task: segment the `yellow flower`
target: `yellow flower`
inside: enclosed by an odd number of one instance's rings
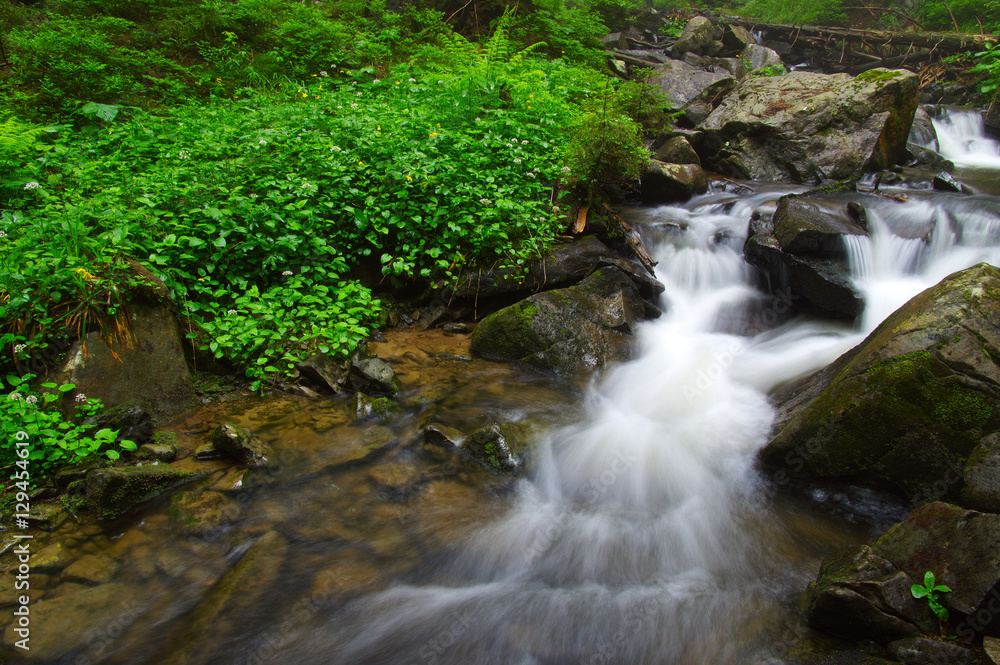
[[[430,139],[435,137],[439,135],[438,134],[437,132],[433,132],[429,134]]]
[[[398,81],[395,81],[395,84],[398,85],[400,84],[400,81],[396,80]]]
[[[363,161],[359,161],[358,164],[359,166],[363,166],[364,164],[364,162]]]
[[[78,274],[83,278],[89,280],[95,280],[94,276],[85,269],[83,268],[79,268],[74,271]]]
[[[304,93],[302,95],[303,98],[308,98],[308,95]]]
[[[380,125],[377,126],[377,131],[380,131],[381,129]]]
[[[412,182],[412,177],[408,175],[407,174],[406,179],[408,182]]]
[[[215,80],[216,83],[221,83],[221,78],[217,77]]]
[[[436,123],[438,124],[435,126],[439,127],[441,126],[440,123]]]

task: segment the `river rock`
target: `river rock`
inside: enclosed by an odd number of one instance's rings
[[[536,292],[573,285],[590,275],[602,259],[614,256],[612,250],[594,236],[585,236],[572,242],[553,245],[540,259],[531,262],[526,278],[523,267],[515,267],[483,269],[461,275],[452,295],[458,299],[475,299],[481,302],[491,298],[506,298],[505,306],[512,298],[525,297]]]
[[[85,555],[63,570],[60,578],[60,582],[70,582],[88,585],[98,585],[110,582],[113,578],[117,569],[117,565],[111,557],[96,555]]]
[[[154,442],[141,446],[135,453],[135,459],[139,461],[157,461],[167,463],[173,461],[176,457],[178,449],[176,445],[168,442],[160,443]]]
[[[450,459],[458,450],[465,437],[463,433],[458,430],[439,423],[431,423],[425,428],[424,433],[422,449],[428,456],[437,461],[444,461]]]
[[[226,573],[188,617],[188,639],[163,660],[163,665],[193,665],[216,662],[213,658],[226,641],[231,638],[248,612],[253,611],[263,601],[265,593],[279,578],[288,548],[288,540],[276,531],[269,531],[250,547],[236,565]]]
[[[914,581],[867,545],[847,548],[824,560],[816,581],[810,584],[807,596],[808,604],[808,617],[810,624],[829,633],[851,640],[869,639],[884,643],[903,638],[920,636],[921,631],[916,622],[927,624],[934,619],[928,608],[917,603],[909,591]]]
[[[750,45],[757,43],[750,31],[741,26],[733,25],[727,25],[724,30],[723,43],[727,49],[741,51]]]
[[[165,420],[198,403],[182,348],[177,319],[168,305],[138,300],[129,304],[130,319],[135,339],[127,348],[117,344],[113,350],[95,331],[86,335],[86,350],[79,340],[70,347],[65,364],[55,373],[54,383],[75,383],[75,389],[64,398],[64,410],[73,411],[73,395],[83,393],[88,397],[101,399],[106,406],[136,404],[159,421]]]
[[[737,80],[728,72],[721,73],[707,70],[678,60],[672,61],[655,66],[647,81],[651,85],[659,88],[658,93],[673,109],[680,110],[689,104],[701,100],[720,99],[736,86]]]
[[[818,479],[840,479],[892,489],[917,504],[935,496],[931,489],[942,485],[943,496],[958,497],[960,484],[947,482],[950,469],[961,470],[982,438],[1000,430],[1000,328],[1000,269],[986,263],[952,274],[915,297],[886,319],[866,340],[821,371],[774,394],[780,409],[773,440],[761,452],[761,460],[789,475]]]
[[[352,391],[383,397],[390,397],[396,394],[400,387],[400,383],[391,367],[379,358],[368,358],[352,364],[348,377],[348,383]]]
[[[609,266],[599,270],[578,285],[537,294],[499,311],[483,319],[472,332],[471,353],[490,360],[512,361],[534,369],[564,373],[593,370],[614,361],[622,361],[631,358],[634,326],[644,318],[645,305],[632,281],[620,271]]]
[[[966,614],[973,614],[989,596],[1000,580],[1000,515],[969,510],[943,502],[934,502],[917,508],[902,522],[894,526],[872,543],[871,549],[916,581],[921,582],[927,570],[935,573],[936,583],[948,586],[952,592],[940,594],[939,600],[947,608]]]
[[[374,397],[361,392],[356,392],[352,398],[352,410],[356,422],[372,420],[383,422],[389,419],[398,409],[397,403],[388,397]]]
[[[851,235],[868,236],[867,230],[847,215],[837,216],[827,211],[820,200],[794,196],[788,196],[781,199],[773,216],[773,224],[774,234],[783,251],[795,254],[809,254],[832,258],[845,256],[844,236]]]
[[[27,516],[27,521],[33,526],[47,531],[51,531],[59,527],[69,516],[67,512],[60,505],[34,502],[30,506]]]
[[[650,161],[641,179],[641,199],[647,203],[664,203],[687,200],[694,194],[707,191],[707,176],[698,164],[669,164],[654,159]]]
[[[231,459],[252,469],[260,469],[269,467],[274,455],[269,446],[247,428],[231,423],[224,423],[211,432],[210,441],[214,450]]]
[[[527,429],[522,423],[493,423],[472,433],[463,443],[462,448],[465,453],[485,468],[495,473],[514,473],[524,470],[527,461],[530,442]]]
[[[91,662],[85,652],[76,659],[72,658],[72,654],[78,654],[90,644],[99,640],[111,630],[122,630],[133,622],[144,611],[141,600],[142,591],[139,587],[116,583],[97,586],[82,586],[55,598],[46,598],[30,606],[31,632],[28,652],[17,649],[18,662],[42,663],[63,662]],[[12,623],[3,636],[5,645],[12,645],[21,638],[17,637]]]
[[[200,490],[179,493],[172,498],[169,511],[171,518],[189,532],[202,534],[217,531],[233,521],[239,516],[241,509],[238,502],[217,491]]]
[[[864,305],[863,296],[855,289],[848,269],[843,260],[811,256],[805,257],[783,251],[781,244],[767,225],[757,226],[744,244],[744,253],[746,260],[769,276],[769,283],[774,290],[797,311],[816,312],[828,317],[853,320],[862,313]]]
[[[909,71],[874,69],[854,78],[846,74],[825,74],[797,72],[775,77],[752,77],[742,80],[701,125],[702,141],[698,148],[704,164],[724,174],[746,179],[808,183],[854,178],[892,165],[905,158],[907,138],[917,104],[918,76]]]
[[[994,433],[982,439],[969,458],[963,472],[964,485],[961,491],[961,497],[963,505],[986,512],[1000,513],[1000,434]]]
[[[758,71],[768,68],[780,68],[784,71],[784,64],[779,54],[774,50],[765,46],[754,43],[746,45],[740,55],[741,59],[748,64],[750,71]]]
[[[889,644],[889,650],[897,660],[905,665],[936,665],[945,663],[949,665],[981,665],[980,659],[973,651],[957,644],[953,644],[937,639],[916,637],[899,640]]]
[[[302,376],[315,385],[335,393],[339,391],[346,379],[346,373],[344,367],[344,363],[323,353],[317,353],[296,364],[296,368]]]
[[[111,519],[126,512],[137,505],[204,474],[178,470],[165,465],[108,468],[91,471],[86,478],[86,500],[93,513],[101,519]]]

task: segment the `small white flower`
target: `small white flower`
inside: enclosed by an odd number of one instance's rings
[[[29,405],[33,405],[37,403],[38,399],[37,397],[33,395],[28,395],[24,400],[25,403]]]
[[[479,202],[484,205],[491,205],[492,202],[487,198],[480,198]]]
[[[514,146],[510,143],[507,143],[506,146],[507,148],[511,148]]]
[[[26,344],[18,344],[14,346],[13,350],[15,355],[19,354],[25,351],[26,347]]]
[[[6,232],[4,231],[0,231],[0,239],[6,238],[7,236]]]
[[[481,122],[481,118],[480,117],[476,117],[475,120],[477,122]]]
[[[85,402],[87,399],[86,395],[82,393],[77,393],[74,398],[74,401],[78,403]]]
[[[553,206],[551,210],[554,213],[558,213],[560,212],[560,208],[557,206]]]
[[[529,172],[528,171],[527,176],[532,178],[536,177],[536,174],[533,172]]]
[[[338,146],[334,146],[329,149],[333,152],[340,152],[341,150],[342,149]]]
[[[342,105],[338,105],[337,107],[338,109],[342,109],[343,107]]]
[[[519,158],[514,158],[513,162],[516,164],[518,164],[522,163],[522,160]]]
[[[377,78],[376,77],[373,81],[373,84],[377,84],[381,82],[381,79]]]
[[[282,276],[289,276],[293,275],[293,272],[290,270],[286,270],[282,272]]]
[[[258,198],[258,195],[255,193],[249,195],[252,200],[254,200]]]
[[[322,70],[318,73],[323,77],[327,77],[328,76],[328,72],[326,70]]]
[[[227,315],[232,316],[236,315],[238,314],[237,310],[233,309],[229,309],[228,311],[227,309]]]
[[[12,400],[16,401],[21,399],[21,395],[20,394],[15,392],[16,393],[12,393],[9,395],[9,399]]]
[[[38,182],[34,181],[29,181],[24,185],[24,189],[26,190],[30,190],[40,188],[41,186]]]
[[[562,173],[569,173],[571,172],[571,168],[567,166],[564,166],[560,169]]]
[[[527,140],[522,140],[521,143],[522,145],[526,145],[530,142]]]
[[[260,140],[259,138],[258,144],[263,146],[264,145],[268,144],[267,143],[265,139],[261,138]]]
[[[188,151],[184,150],[180,150],[178,153],[178,158],[183,159],[187,159],[190,157],[190,153]]]
[[[415,78],[410,78],[409,77],[408,82],[413,83],[417,82]]]
[[[358,103],[353,103],[350,105],[352,109],[355,109],[359,107]]]

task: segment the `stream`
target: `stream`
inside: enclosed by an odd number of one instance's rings
[[[188,451],[225,419],[249,426],[278,452],[280,469],[244,481],[224,464],[185,459],[181,464],[213,471],[212,483],[233,499],[227,522],[207,532],[189,533],[171,518],[169,501],[141,515],[94,527],[68,523],[50,536],[73,555],[111,561],[113,580],[106,604],[64,621],[59,630],[88,635],[61,663],[155,664],[177,663],[317,665],[329,663],[634,664],[727,664],[797,662],[791,653],[804,641],[826,650],[840,647],[807,628],[798,600],[829,552],[870,538],[906,513],[904,506],[871,492],[849,487],[807,487],[786,491],[754,465],[755,454],[770,438],[774,412],[766,395],[778,386],[821,368],[852,348],[902,303],[952,272],[985,261],[1000,266],[1000,197],[987,193],[964,195],[930,191],[928,173],[881,192],[906,196],[907,202],[875,196],[865,203],[872,237],[850,239],[847,249],[855,283],[867,305],[856,326],[786,316],[787,300],[766,295],[741,253],[752,213],[772,213],[779,197],[807,187],[749,182],[751,191],[722,184],[682,205],[632,208],[622,214],[640,228],[658,263],[664,316],[639,328],[637,360],[612,367],[588,386],[471,358],[467,338],[436,331],[391,333],[372,349],[393,366],[402,380],[401,410],[385,424],[354,424],[349,399],[270,396],[210,404],[170,426]],[[493,420],[524,422],[536,441],[531,472],[516,482],[470,467],[457,457],[428,454],[420,434],[432,421],[468,432]],[[968,114],[954,111],[935,121],[943,154],[976,178],[997,181],[1000,151]],[[262,537],[270,546],[234,587],[227,572]],[[81,585],[52,573],[41,592],[46,599],[79,592]]]

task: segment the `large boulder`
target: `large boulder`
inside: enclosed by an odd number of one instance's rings
[[[631,358],[634,326],[645,317],[646,306],[632,280],[617,268],[609,266],[600,269],[578,285],[537,294],[488,316],[477,325],[471,339],[472,354],[492,360],[513,361],[535,369],[559,372],[573,372],[598,368],[612,361],[622,361]]]
[[[268,468],[275,457],[271,448],[249,429],[236,424],[227,422],[220,425],[211,433],[210,440],[214,451],[252,469],[261,469]]]
[[[951,275],[910,300],[881,324],[866,340],[825,369],[800,382],[783,388],[774,397],[780,408],[775,437],[761,452],[762,461],[788,475],[816,479],[846,479],[894,490],[917,505],[931,498],[958,498],[961,488],[960,473],[981,441],[1000,428],[1000,268],[981,264]]]
[[[98,469],[90,472],[86,478],[86,494],[87,502],[91,510],[98,518],[109,519],[119,516],[135,506],[202,475],[204,475],[172,468],[165,465],[124,467]]]
[[[110,346],[95,332],[88,333],[83,340],[73,343],[62,366],[56,373],[56,382],[75,384],[75,389],[66,396],[65,410],[72,410],[74,394],[82,393],[91,398],[100,398],[106,406],[136,404],[160,422],[198,404],[187,364],[183,353],[177,320],[169,305],[138,300],[128,305],[133,338],[127,343]]]
[[[650,161],[648,166],[641,180],[641,197],[645,203],[664,203],[687,200],[693,195],[707,191],[707,178],[701,167],[695,163],[683,164],[666,163],[654,159]]]
[[[781,199],[773,216],[773,224],[774,234],[783,251],[796,254],[812,254],[830,257],[842,257],[845,253],[845,236],[853,235],[868,236],[867,229],[848,214],[839,216],[831,213],[829,205],[824,205],[825,201],[794,196],[786,196]]]
[[[647,81],[650,85],[658,87],[658,92],[674,109],[679,110],[688,104],[703,99],[707,100],[721,98],[736,86],[736,79],[728,72],[708,71],[700,67],[677,60],[673,60],[654,67]]]
[[[696,16],[686,24],[680,36],[672,47],[672,54],[676,57],[680,57],[689,52],[701,54],[706,53],[714,55],[722,49],[723,45],[720,41],[724,35],[722,29],[714,25],[710,19],[702,16]]]
[[[874,69],[854,78],[846,74],[827,75],[815,73],[797,72],[775,77],[755,77],[744,79],[701,124],[703,140],[699,152],[707,165],[725,174],[746,179],[809,183],[860,177],[863,173],[891,166],[906,157],[906,144],[917,103],[918,76],[905,70]]]

